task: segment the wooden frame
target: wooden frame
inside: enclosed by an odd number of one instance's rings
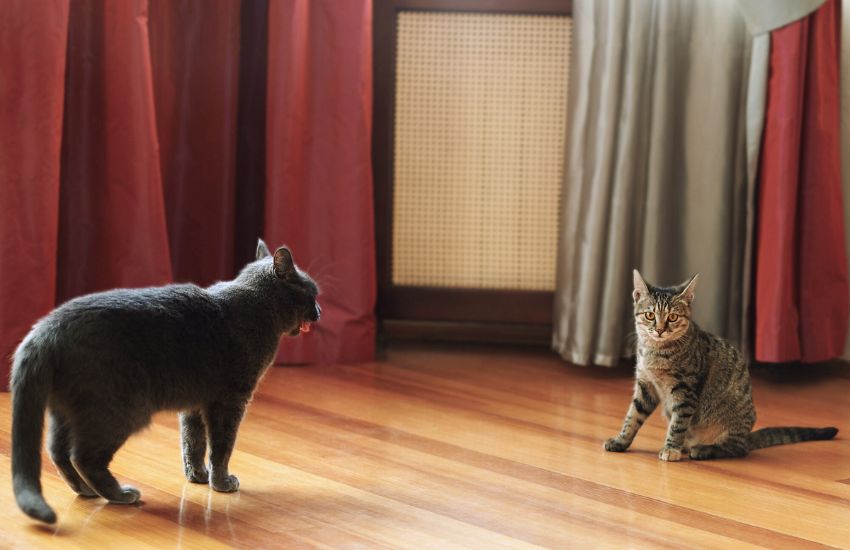
[[[526,335],[522,340],[548,344],[550,339],[554,295],[547,291],[515,291],[395,286],[392,281],[393,143],[395,100],[396,28],[397,15],[402,10],[564,15],[572,15],[572,0],[375,0],[373,26],[374,39],[373,54],[374,89],[373,156],[378,297],[377,311],[379,319],[401,321],[405,329],[387,331],[389,336],[411,337],[417,333],[412,327],[419,321],[423,334],[440,334],[433,323],[445,322],[451,325],[455,339],[463,338],[464,332],[475,341],[486,340],[489,333],[495,341],[503,339],[507,326]]]

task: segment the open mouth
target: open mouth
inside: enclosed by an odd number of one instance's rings
[[[288,335],[294,337],[298,336],[303,333],[308,333],[311,329],[312,322],[304,320],[302,320],[299,325],[291,329],[288,333]]]

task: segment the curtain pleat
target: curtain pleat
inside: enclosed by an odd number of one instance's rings
[[[842,179],[843,213],[845,222],[844,229],[845,255],[850,262],[850,209],[850,14],[847,10],[848,5],[842,2],[842,15],[840,19],[840,51],[839,55],[840,61],[840,104],[841,114],[840,118]],[[844,350],[841,359],[845,361],[850,361],[850,331],[848,331],[845,340]],[[850,273],[850,263],[848,264],[848,273]]]
[[[241,17],[237,138],[236,171],[237,191],[235,203],[234,269],[239,270],[249,261],[254,259],[258,234],[262,236],[264,227],[264,205],[266,178],[266,139],[265,134],[268,51],[268,0],[254,0],[242,3]]]
[[[0,1],[0,375],[4,386],[8,378],[9,364],[8,357],[35,320],[51,310],[55,304],[59,186],[69,0],[46,0],[38,2],[27,0]]]
[[[773,32],[771,36],[770,75],[761,166],[756,277],[755,355],[757,360],[775,362],[827,360],[841,355],[848,327],[848,282],[844,238],[843,200],[841,186],[839,72],[840,14],[838,0],[829,0],[813,14]]]
[[[742,335],[743,281],[748,259],[743,253],[747,232],[747,172],[746,123],[751,40],[734,1],[682,2],[674,0],[575,0],[568,136],[555,309],[553,346],[566,360],[579,364],[617,365],[623,356],[634,354],[631,270],[638,267],[650,282],[664,286],[682,282],[697,272],[701,274],[696,303],[697,320],[707,329],[740,343]]]
[[[172,279],[162,189],[147,19],[148,0],[117,2],[106,0],[76,0],[71,3],[68,42],[68,58],[61,168],[57,300],[61,302],[78,295],[116,287],[135,287],[164,284]]]
[[[372,113],[371,0],[295,0],[269,3],[269,68],[267,116],[267,173],[265,234],[270,245],[286,244],[291,247],[296,263],[314,275],[322,290],[323,319],[307,337],[283,340],[279,361],[290,363],[372,360],[374,353],[375,327],[374,306],[376,292],[372,179],[370,149]]]
[[[237,104],[239,84],[240,4],[231,0],[150,0],[151,57],[153,61],[157,124],[172,266],[175,280],[194,282],[204,286],[233,276]]]
[[[159,285],[175,280],[207,284],[232,277],[252,257],[257,237],[264,235],[270,246],[290,244],[298,262],[322,283],[323,318],[316,331],[286,344],[286,362],[334,362],[373,359],[375,285],[370,150],[371,128],[371,2],[274,2],[270,13],[266,1],[198,0],[48,0],[36,2],[12,0],[0,4],[0,312],[0,355],[7,358],[34,321],[68,298],[109,288]],[[4,380],[8,380],[8,361],[0,363]]]

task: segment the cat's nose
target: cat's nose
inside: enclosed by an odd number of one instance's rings
[[[320,319],[321,315],[321,308],[319,304],[317,302],[315,305],[315,321],[317,321]]]

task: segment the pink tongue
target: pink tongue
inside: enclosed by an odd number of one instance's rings
[[[306,321],[302,321],[300,325],[300,330],[301,332],[306,333],[310,331],[310,323]]]

